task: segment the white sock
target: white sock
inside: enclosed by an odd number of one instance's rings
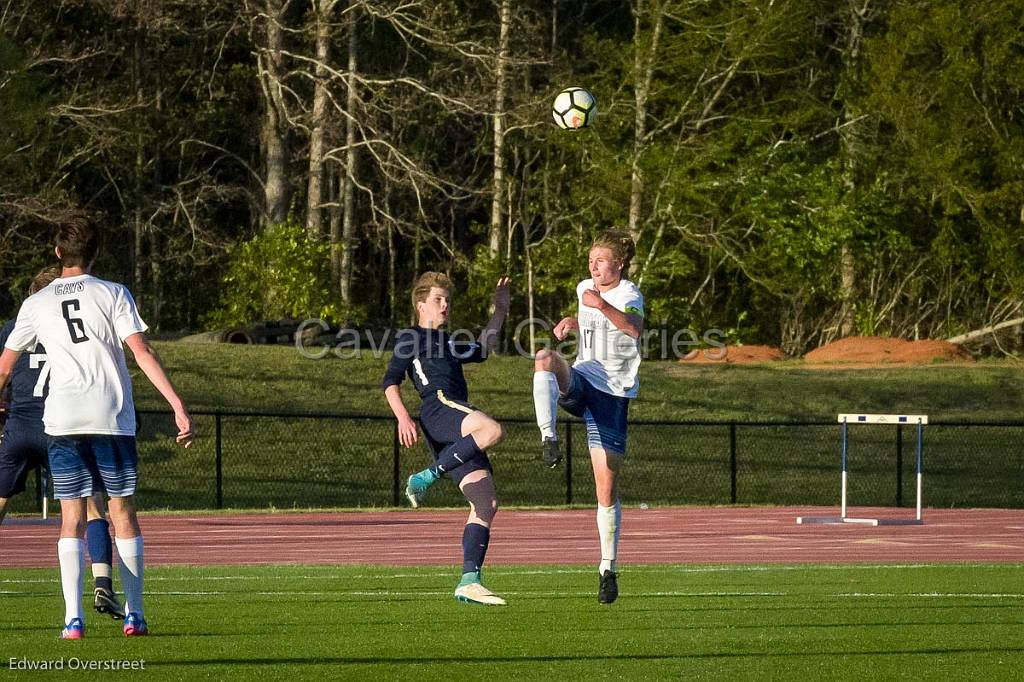
[[[559,397],[559,390],[555,373],[548,371],[536,371],[534,375],[534,400],[537,423],[543,438],[557,439],[556,428],[557,402]]]
[[[82,582],[84,571],[84,540],[77,538],[59,538],[57,545],[57,549],[62,587],[65,604],[65,624],[70,623],[72,619],[79,618],[84,621],[84,615],[82,609],[82,597],[83,591]]]
[[[100,563],[91,563],[91,569],[94,580],[100,578],[112,578],[112,568],[110,564]]]
[[[119,556],[119,571],[122,587],[126,600],[125,613],[135,613],[144,619],[142,595],[143,591],[143,538],[141,535],[133,538],[124,538],[114,537]]]
[[[621,504],[617,499],[613,506],[605,507],[598,504],[597,511],[597,523],[599,532],[602,556],[598,573],[602,574],[606,571],[615,572],[617,549],[621,523]]]

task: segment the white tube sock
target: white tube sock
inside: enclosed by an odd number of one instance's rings
[[[617,547],[621,524],[621,504],[617,499],[613,506],[605,507],[598,504],[597,511],[597,523],[599,532],[601,548],[601,562],[599,566],[599,573],[603,574],[607,569],[615,573],[616,565]]]
[[[141,535],[133,538],[124,538],[114,537],[119,557],[119,572],[122,588],[127,602],[125,608],[126,613],[135,613],[144,619],[143,604],[143,573],[144,569],[143,554],[143,538]]]
[[[82,582],[84,571],[84,540],[77,538],[59,538],[57,545],[57,550],[60,569],[61,582],[65,605],[65,625],[75,618],[84,619],[82,608],[82,597],[83,591]]]
[[[536,371],[534,375],[534,400],[537,423],[543,438],[557,439],[556,431],[557,403],[559,396],[558,384],[555,374],[549,371]]]

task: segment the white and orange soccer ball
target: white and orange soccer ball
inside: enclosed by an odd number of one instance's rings
[[[552,114],[555,122],[561,129],[576,130],[592,125],[597,115],[597,104],[594,95],[586,89],[579,87],[570,87],[561,91],[555,98],[552,105]]]

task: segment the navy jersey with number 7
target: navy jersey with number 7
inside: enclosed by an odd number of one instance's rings
[[[17,362],[11,375],[8,411],[9,417],[34,423],[41,431],[44,405],[49,375],[46,352],[40,343],[30,352],[23,353]],[[0,348],[3,347],[15,325],[15,320],[10,320],[0,328]]]

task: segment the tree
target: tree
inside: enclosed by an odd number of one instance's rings
[[[322,217],[324,166],[324,142],[328,124],[328,101],[329,97],[328,66],[331,60],[332,27],[331,20],[339,0],[315,0],[313,11],[314,43],[315,45],[314,90],[310,126],[309,163],[307,191],[306,226],[311,237],[316,238],[320,236],[322,229]]]
[[[1024,242],[1020,237],[1024,220],[1024,175],[1024,129],[1020,105],[1024,84],[1024,56],[1019,52],[1020,27],[1024,21],[1022,4],[984,1],[966,5],[952,1],[924,4],[904,0],[894,3],[885,33],[867,41],[866,59],[873,87],[867,96],[889,133],[886,157],[902,199],[922,216],[914,240],[927,255],[931,265],[925,297],[940,301],[926,332],[945,336],[1019,317],[1024,305]]]
[[[245,0],[250,19],[250,34],[256,54],[257,73],[262,94],[263,116],[261,139],[264,202],[263,209],[263,222],[265,227],[281,223],[286,219],[289,203],[287,120],[287,106],[285,101],[284,30],[283,22],[292,0]]]

